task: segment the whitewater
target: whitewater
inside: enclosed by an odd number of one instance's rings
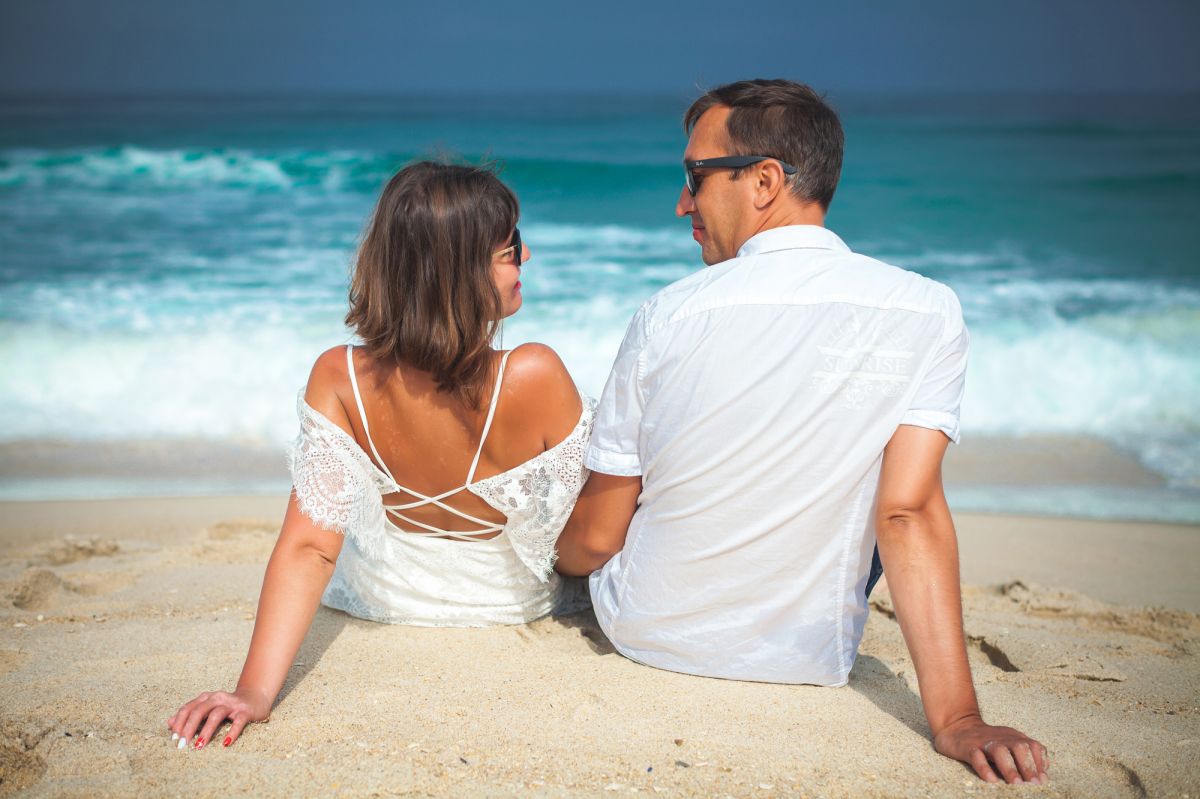
[[[414,157],[448,151],[497,161],[522,200],[522,232],[534,255],[523,275],[526,307],[504,325],[504,346],[537,339],[556,347],[584,390],[598,395],[630,316],[654,291],[702,267],[687,225],[671,214],[683,178],[678,162],[684,139],[670,104],[631,99],[616,112],[568,104],[495,123],[486,104],[470,112],[448,102],[406,107],[224,109],[215,119],[194,109],[6,108],[0,138],[0,379],[0,441],[107,442],[198,439],[280,446],[295,434],[293,400],[318,352],[351,339],[342,322],[354,250],[377,191],[393,170]],[[1200,127],[1189,120],[1160,119],[1120,125],[1029,112],[997,118],[868,112],[847,115],[847,167],[828,223],[853,249],[946,282],[959,294],[973,339],[962,425],[966,436],[1093,436],[1133,455],[1187,503],[1172,518],[1196,514],[1200,477],[1200,238],[1192,218],[1200,203]]]

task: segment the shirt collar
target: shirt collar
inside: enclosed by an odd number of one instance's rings
[[[742,257],[790,249],[822,249],[846,252],[850,252],[849,248],[836,234],[824,227],[812,225],[793,225],[768,229],[755,235],[745,242],[739,250],[736,257]]]

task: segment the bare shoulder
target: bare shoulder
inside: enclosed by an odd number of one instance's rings
[[[352,433],[350,421],[342,399],[350,391],[345,346],[337,346],[327,350],[318,357],[313,365],[305,391],[305,402],[315,410],[347,431]]]
[[[510,353],[506,369],[505,384],[518,411],[529,418],[544,420],[546,438],[550,444],[556,443],[567,435],[578,421],[582,410],[582,403],[579,392],[566,367],[556,352],[546,344],[528,343],[517,347]]]
[[[541,343],[531,342],[519,346],[512,350],[509,356],[507,368],[508,375],[524,380],[536,380],[552,382],[569,382],[574,385],[564,364],[556,352],[549,346]]]

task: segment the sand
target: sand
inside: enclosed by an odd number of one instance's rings
[[[1017,727],[1046,743],[1052,758],[1050,786],[986,787],[965,767],[932,752],[909,661],[883,585],[874,598],[871,617],[849,687],[837,689],[743,683],[685,676],[639,666],[614,653],[588,613],[515,627],[467,630],[390,627],[321,610],[269,724],[253,726],[234,747],[181,752],[172,747],[164,720],[194,693],[233,686],[248,644],[262,571],[282,513],[281,497],[0,503],[0,793],[36,796],[226,795],[533,796],[993,796],[1200,796],[1200,527],[960,515],[966,628],[981,704],[988,720]]]

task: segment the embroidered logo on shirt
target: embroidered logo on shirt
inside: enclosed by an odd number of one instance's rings
[[[818,346],[820,368],[813,372],[811,384],[825,395],[840,394],[842,406],[854,410],[864,408],[870,396],[896,397],[910,381],[913,351],[909,350],[907,337],[900,331],[866,331],[855,313],[847,319],[841,323],[824,346]],[[864,342],[867,337],[875,341]]]

